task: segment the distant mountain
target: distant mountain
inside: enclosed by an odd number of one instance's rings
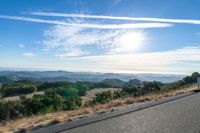
[[[114,79],[109,78],[107,79],[105,79],[101,81],[101,82],[111,86],[114,87],[123,87],[125,83],[124,81],[118,79],[112,78]]]
[[[129,81],[125,83],[125,86],[128,87],[137,86],[141,86],[142,85],[142,81],[137,79],[130,79]]]
[[[6,76],[1,78],[8,78],[8,79],[13,81],[24,80],[46,81],[52,82],[57,81],[71,81],[69,82],[81,81],[100,82],[100,81],[105,80],[104,82],[106,82],[110,80],[117,83],[117,79],[122,80],[118,82],[120,83],[119,84],[124,81],[126,82],[130,80],[131,79],[137,79],[143,81],[160,81],[165,83],[167,82],[171,82],[182,79],[185,75],[175,75],[155,74],[129,74],[109,73],[104,73],[78,72],[58,71],[0,71],[0,76]]]
[[[0,76],[0,83],[10,83],[11,82],[20,80],[20,79],[14,76]]]

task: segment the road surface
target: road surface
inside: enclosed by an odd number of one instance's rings
[[[173,101],[152,107],[142,110],[127,114],[98,122],[83,126],[64,131],[61,133],[200,133],[200,93],[199,93],[189,96]]]

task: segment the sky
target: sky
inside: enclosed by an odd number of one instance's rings
[[[60,70],[73,71],[96,72],[133,73],[184,74],[189,74],[200,69],[200,0],[106,0],[22,0],[0,0],[0,68],[16,70]]]

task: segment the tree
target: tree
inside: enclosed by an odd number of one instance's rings
[[[196,83],[197,82],[197,78],[200,77],[200,74],[198,72],[194,72],[194,74],[193,72],[191,76],[187,76],[182,80],[186,83],[184,84],[189,84]]]
[[[78,89],[73,87],[68,88],[62,87],[64,88],[60,87],[62,88],[53,88],[49,89],[44,93],[52,95],[53,94],[57,94],[64,97],[71,97],[77,95],[78,95]]]
[[[27,83],[11,83],[7,84],[3,84],[1,89],[1,93],[2,97],[12,96],[24,94],[27,94],[35,92],[37,89],[35,85]]]
[[[116,90],[118,91],[114,91],[113,94],[113,99],[123,98],[127,96],[129,94],[123,90]]]
[[[110,91],[104,91],[106,92],[97,93],[95,98],[94,101],[94,102],[99,103],[105,103],[111,100],[112,100],[112,92]]]
[[[54,88],[65,87],[69,87],[73,85],[74,84],[66,81],[61,81],[59,82],[44,82],[42,85],[38,86],[38,90],[43,91],[41,90],[46,90],[50,88]]]

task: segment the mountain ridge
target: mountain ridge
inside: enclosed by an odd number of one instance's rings
[[[36,80],[53,82],[56,81],[69,81],[73,82],[80,81],[84,81],[99,82],[106,79],[117,79],[121,80],[125,82],[129,81],[131,79],[138,79],[142,81],[160,81],[165,83],[179,80],[185,76],[185,75],[165,74],[131,74],[111,73],[104,73],[80,72],[76,72],[64,71],[58,70],[60,71],[0,71],[0,76],[4,76],[11,79],[20,80],[28,79],[29,80]]]

